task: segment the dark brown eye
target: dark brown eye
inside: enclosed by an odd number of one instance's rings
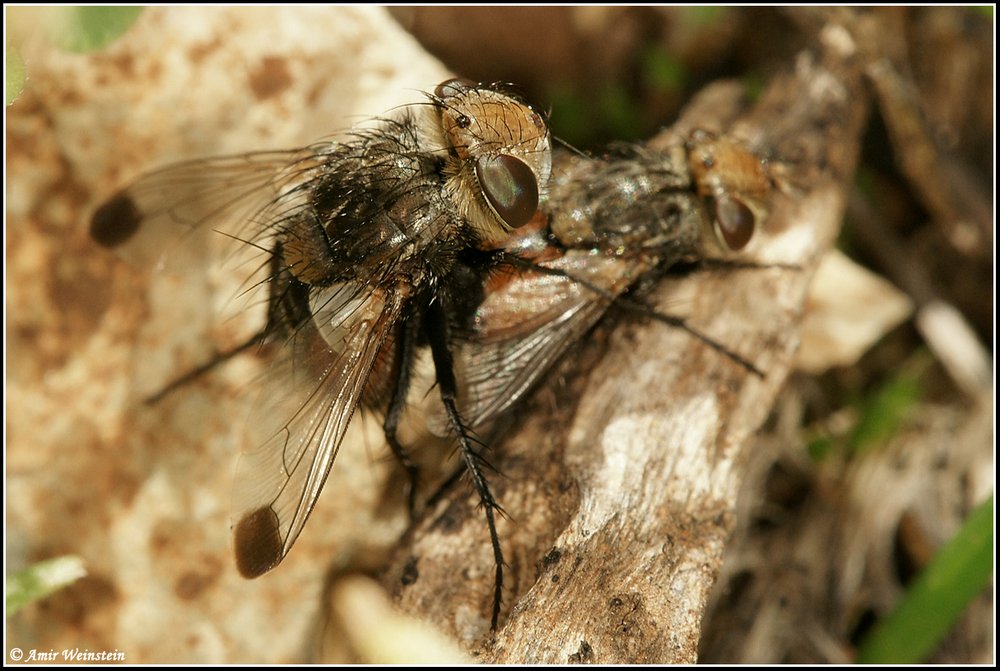
[[[537,181],[530,167],[518,158],[508,155],[480,158],[476,164],[476,174],[486,199],[499,217],[510,227],[517,228],[529,222],[537,211],[539,196]]]
[[[444,99],[458,95],[468,89],[477,86],[471,80],[463,78],[452,78],[443,82],[436,87],[434,93],[439,98]]]
[[[718,230],[730,250],[737,251],[745,247],[752,237],[755,227],[755,217],[751,210],[742,202],[727,195],[722,195],[715,200],[715,216]]]
[[[471,121],[469,117],[465,115],[459,115],[456,119],[456,124],[459,128],[466,129],[471,125]]]

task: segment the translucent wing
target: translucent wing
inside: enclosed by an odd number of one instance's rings
[[[332,143],[319,144],[287,151],[260,152],[190,161],[176,164],[148,173],[116,193],[95,212],[91,221],[91,236],[102,245],[115,249],[138,266],[182,270],[194,263],[203,263],[206,248],[216,248],[234,239],[249,243],[224,247],[234,253],[238,250],[258,251],[276,223],[292,215],[303,203],[300,185],[307,184]],[[212,232],[221,233],[210,238]]]
[[[592,254],[582,250],[569,250],[559,258],[541,263],[545,268],[564,274],[556,275],[539,270],[528,270],[515,274],[502,284],[491,289],[477,311],[473,336],[461,348],[456,358],[461,389],[461,406],[464,418],[474,427],[484,426],[502,414],[521,398],[573,343],[580,339],[600,319],[615,297],[623,292],[651,267],[635,257],[629,260]]]
[[[157,308],[154,316],[142,326],[142,334],[155,341],[160,352],[174,360],[176,368],[164,366],[162,357],[139,356],[135,362],[135,381],[131,392],[142,399],[163,393],[169,381],[212,356],[206,337],[179,339],[163,346],[162,331],[176,322],[181,328],[206,328],[209,323],[223,324],[242,341],[261,329],[269,291],[269,279],[275,272],[272,262],[277,229],[303,206],[304,185],[309,185],[325,155],[337,146],[331,142],[319,144],[287,151],[259,152],[181,162],[147,173],[116,193],[92,215],[90,231],[94,240],[112,249],[136,267],[170,276],[150,285],[150,299]]]
[[[266,437],[266,441],[244,453],[239,466],[234,502],[236,512],[235,547],[238,570],[247,578],[259,576],[279,563],[295,542],[316,502],[379,353],[402,312],[403,296],[375,289],[367,285],[353,283],[315,290],[309,301],[314,319],[292,335],[282,350],[285,355],[273,373],[283,375],[291,393],[285,396],[275,395],[275,387],[265,389],[250,418]]]

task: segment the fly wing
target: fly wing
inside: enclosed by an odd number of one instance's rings
[[[276,223],[290,216],[303,200],[294,196],[298,184],[307,184],[329,143],[294,150],[260,152],[182,162],[148,173],[113,195],[92,215],[90,233],[97,243],[117,250],[128,260],[138,266],[161,269],[182,270],[203,259],[206,249],[237,240],[250,243],[225,247],[230,250],[255,249],[259,252]],[[213,232],[222,233],[212,238],[207,236]]]
[[[251,419],[267,440],[242,454],[235,491],[235,550],[238,569],[247,578],[257,577],[277,565],[289,551],[315,505],[381,348],[385,345],[402,312],[403,296],[397,293],[381,291],[358,283],[346,283],[316,290],[310,298],[313,319],[293,333],[285,344],[276,373],[286,377],[290,394],[278,398],[270,384],[256,404]]]
[[[463,415],[473,428],[487,425],[520,400],[566,351],[599,321],[611,303],[650,268],[644,261],[592,255],[584,250],[570,250],[558,258],[539,264],[547,270],[529,269],[516,274],[488,293],[476,314],[474,331],[470,339],[462,345],[457,360],[461,390],[461,404]]]
[[[303,207],[305,186],[314,181],[318,162],[337,145],[329,142],[287,151],[270,151],[195,160],[174,164],[145,174],[116,193],[92,215],[90,227],[91,236],[137,268],[153,273],[159,279],[150,285],[150,302],[165,306],[143,325],[139,337],[147,337],[185,369],[210,356],[205,338],[171,341],[168,349],[162,345],[162,331],[181,320],[187,325],[206,327],[210,315],[214,324],[225,324],[236,340],[244,340],[261,328],[259,321],[268,302],[269,280],[276,272],[273,250],[282,225]],[[161,394],[177,371],[164,368],[161,358],[140,356],[135,361],[135,385],[132,391],[138,398]]]

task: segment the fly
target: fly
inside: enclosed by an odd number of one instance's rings
[[[533,219],[544,197],[551,170],[551,140],[543,117],[522,100],[498,88],[454,79],[441,83],[424,103],[403,107],[342,142],[322,142],[292,151],[266,152],[183,163],[146,175],[113,196],[92,217],[91,236],[145,264],[154,262],[174,244],[197,246],[205,231],[216,230],[235,241],[234,250],[263,258],[264,281],[250,286],[266,291],[267,321],[261,332],[171,385],[168,390],[251,346],[272,342],[281,349],[273,369],[291,380],[289,395],[261,394],[253,418],[265,424],[266,441],[243,454],[236,483],[235,556],[240,573],[250,579],[271,570],[288,554],[313,509],[356,408],[361,404],[382,411],[385,439],[414,483],[417,468],[396,436],[418,351],[429,348],[434,364],[442,411],[485,513],[496,564],[493,627],[499,614],[503,557],[494,522],[498,506],[484,474],[483,456],[460,409],[455,354],[459,340],[469,332],[487,280],[500,262],[499,246],[516,230]]]
[[[617,147],[613,154],[597,159],[563,152],[554,154],[553,176],[543,208],[544,216],[512,232],[497,254],[497,269],[485,277],[484,291],[467,332],[456,343],[454,363],[459,382],[459,407],[468,427],[485,434],[537,385],[547,372],[615,306],[682,329],[709,348],[758,377],[764,373],[747,358],[678,317],[660,313],[629,294],[633,288],[682,264],[699,262],[712,257],[728,258],[745,249],[768,215],[772,183],[765,165],[751,152],[730,138],[697,130],[663,150],[634,146]],[[442,435],[450,429],[449,416],[439,413],[430,426]],[[493,627],[497,622],[501,584],[498,571],[493,604]]]
[[[712,256],[729,256],[744,249],[768,214],[772,184],[762,161],[736,141],[697,129],[684,140],[661,151],[638,146],[618,147],[614,154],[599,160],[565,153],[557,153],[547,203],[548,220],[515,231],[504,245],[508,271],[488,277],[485,296],[475,312],[473,332],[461,345],[457,359],[462,385],[461,409],[469,424],[478,430],[497,420],[525,395],[567,350],[584,336],[613,305],[677,327],[759,377],[764,375],[752,362],[680,318],[660,313],[626,294],[641,281],[660,275],[679,264],[696,262]],[[439,416],[435,426],[439,431],[446,425]]]

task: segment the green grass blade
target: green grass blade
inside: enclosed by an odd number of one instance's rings
[[[144,7],[130,6],[83,6],[69,8],[68,17],[62,29],[56,33],[56,41],[62,47],[70,51],[83,53],[98,50],[109,44],[123,34],[134,22],[142,11]]]
[[[5,105],[8,106],[18,97],[23,89],[25,78],[25,69],[23,61],[15,48],[8,44],[6,47],[6,101]]]
[[[48,595],[74,582],[87,574],[81,558],[74,556],[62,556],[37,563],[8,577],[6,581],[6,616],[10,617],[25,605]]]
[[[885,445],[903,426],[908,415],[916,409],[923,394],[923,377],[932,364],[932,358],[924,351],[920,350],[911,356],[897,373],[880,388],[866,397],[859,407],[859,419],[849,439],[850,450],[855,454],[862,454],[869,450]]]
[[[912,664],[924,662],[939,644],[971,601],[981,593],[989,583],[993,568],[993,496],[974,510],[957,533],[937,554],[911,587],[898,607],[876,626],[860,647],[857,658],[859,664]]]

